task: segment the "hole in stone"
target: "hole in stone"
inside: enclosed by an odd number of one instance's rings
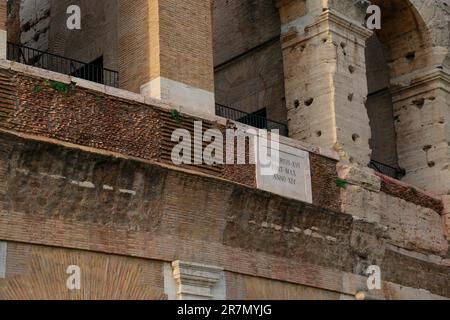
[[[317,131],[316,133],[317,137],[321,137],[322,135],[322,131]]]
[[[435,162],[434,161],[430,161],[429,163],[428,161],[428,166],[431,168],[435,166]]]
[[[346,46],[346,43],[342,42],[341,41],[340,45],[343,50]]]
[[[348,69],[349,69],[350,73],[354,74],[353,73],[355,72],[356,68],[352,65],[350,65]]]
[[[355,142],[358,142],[360,138],[361,137],[357,134],[355,132],[352,136],[352,140]]]
[[[414,100],[412,103],[419,108],[419,109],[423,107],[425,103],[425,99],[423,98],[419,98],[421,99]]]
[[[426,145],[423,147],[423,151],[427,152],[428,151],[432,148],[432,145]]]
[[[354,95],[355,94],[351,93],[348,95],[348,100],[351,101],[353,101]]]
[[[416,53],[414,52],[410,52],[406,54],[405,58],[410,62],[411,62],[415,59],[416,55]]]
[[[327,38],[323,38],[322,41],[324,43],[328,42],[327,41]]]
[[[427,98],[431,101],[433,101],[437,99],[434,97],[431,97]]]
[[[294,102],[294,107],[297,108],[300,106],[300,102],[297,98]]]
[[[306,100],[305,103],[306,106],[311,106],[313,104],[314,100],[314,98],[310,98]]]

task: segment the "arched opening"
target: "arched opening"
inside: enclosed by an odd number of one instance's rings
[[[426,66],[428,61],[426,51],[429,43],[426,28],[423,21],[410,2],[406,0],[396,1],[379,0],[371,2],[381,7],[382,15],[381,29],[376,31],[367,42],[366,55],[366,63],[368,90],[366,106],[370,122],[372,136],[370,142],[370,146],[372,150],[372,158],[371,167],[395,178],[402,178],[405,173],[403,169],[406,157],[399,157],[399,150],[412,147],[408,137],[408,130],[415,130],[411,128],[405,128],[405,123],[411,120],[406,117],[400,117],[402,107],[394,103],[392,93],[401,78]]]
[[[260,123],[260,119],[264,118],[275,123],[286,124],[287,119],[284,84],[283,59],[280,40],[281,24],[278,10],[272,1],[258,1],[250,0],[238,1],[214,0],[213,27],[215,78],[215,96],[219,115],[236,120],[258,127],[265,127],[274,128],[268,123]]]

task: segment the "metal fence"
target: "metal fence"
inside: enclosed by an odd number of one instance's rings
[[[398,168],[393,167],[374,160],[370,160],[369,167],[377,171],[378,172],[395,179],[400,179],[405,175],[405,171]]]
[[[8,51],[7,49],[8,60],[14,61],[28,65],[80,78],[99,83],[114,87],[118,87],[119,83],[119,76],[117,71],[114,71],[95,64],[90,64],[79,61],[54,54],[42,51],[32,48],[8,42]]]
[[[260,129],[264,129],[271,130],[278,129],[280,135],[284,136],[288,136],[288,128],[285,124],[270,120],[265,117],[259,115],[247,113],[233,108],[218,104],[216,104],[216,115],[235,121],[255,127]]]

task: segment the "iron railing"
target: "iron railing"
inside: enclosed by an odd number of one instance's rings
[[[260,129],[264,129],[271,130],[278,129],[280,135],[284,136],[288,136],[288,128],[285,124],[270,120],[265,117],[258,115],[245,112],[229,107],[220,104],[216,104],[216,115],[235,121],[255,127]]]
[[[99,83],[114,87],[118,87],[119,83],[119,76],[117,71],[114,71],[95,64],[86,63],[47,52],[42,51],[29,47],[8,42],[8,51],[7,49],[8,60],[14,61],[28,65],[80,78]]]
[[[370,160],[369,167],[377,171],[378,172],[395,179],[400,179],[405,176],[405,171],[399,168],[396,168],[392,166],[384,164],[380,162],[374,160]]]

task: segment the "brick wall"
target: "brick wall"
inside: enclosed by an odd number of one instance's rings
[[[160,74],[152,74],[151,79],[160,76],[196,87],[214,93],[213,64],[212,41],[212,33],[211,0],[151,0],[151,2],[159,2],[159,27],[160,55]],[[155,13],[151,11],[151,16]],[[156,36],[152,34],[151,37]]]
[[[148,30],[150,23],[148,15],[150,9],[148,0],[137,0],[131,7],[128,0],[118,0],[118,12],[119,16],[118,21],[118,63],[120,87],[124,89],[136,92],[140,92],[140,86],[147,82],[150,77],[150,47],[154,48],[155,44],[149,45],[149,34]],[[151,25],[154,25],[153,20]]]
[[[8,247],[6,279],[0,279],[0,300],[16,299],[85,300],[121,300],[125,299],[142,300],[166,299],[164,292],[163,265],[161,262],[129,257],[124,257],[84,251],[49,247],[9,242]],[[80,267],[80,282],[81,290],[68,291],[66,284],[69,276],[66,272],[67,268],[73,265]]]
[[[382,229],[373,224],[352,218],[352,216],[276,196],[250,188],[209,177],[173,170],[155,165],[100,153],[93,153],[48,143],[28,140],[1,133],[0,174],[4,185],[0,190],[0,239],[11,242],[22,242],[132,256],[169,262],[177,259],[223,266],[226,271],[301,284],[336,291],[344,290],[341,273],[361,274],[367,265],[388,263],[390,267],[383,271],[383,280],[411,286],[411,278],[421,271],[420,287],[441,295],[450,296],[448,282],[448,268],[435,261],[414,257],[408,268],[399,273],[395,267],[405,264],[412,258],[401,255],[393,258],[388,256]],[[423,268],[427,268],[431,272],[422,273]]]
[[[17,96],[17,105],[12,105],[13,111],[3,126],[7,123],[7,128],[24,133],[42,136],[76,144],[115,152],[143,159],[171,164],[170,158],[163,157],[163,148],[176,143],[169,144],[170,136],[163,133],[167,130],[171,133],[174,128],[192,128],[192,122],[197,119],[182,114],[183,120],[179,123],[172,119],[168,111],[141,103],[118,98],[73,85],[64,87],[68,92],[59,91],[53,88],[54,83],[19,73],[6,73],[2,71],[6,78],[11,78],[13,99]],[[311,152],[310,156],[312,179],[313,199],[314,203],[335,210],[339,210],[340,206],[339,192],[336,186],[336,161]],[[188,166],[187,169],[195,170],[220,177],[249,186],[256,187],[255,165],[227,165],[222,166],[222,170],[204,170],[208,167],[198,167]],[[225,126],[214,124],[215,128],[225,131]],[[203,121],[206,127],[209,121]]]

